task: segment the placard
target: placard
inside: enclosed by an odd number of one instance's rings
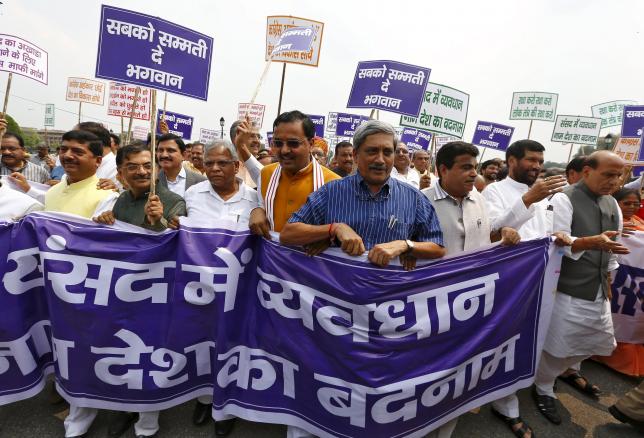
[[[389,60],[379,60],[377,61],[367,61],[359,62],[356,71],[348,101],[347,108],[369,108],[382,110],[415,117],[419,115],[424,93],[432,69]]]
[[[165,122],[167,123],[170,133],[180,136],[185,140],[190,140],[191,136],[194,119],[193,117],[169,111],[166,111],[165,118]],[[162,120],[162,114],[163,112],[160,108],[157,113],[157,132],[160,123]]]
[[[401,116],[400,125],[417,128],[435,133],[449,135],[461,139],[463,135],[466,123],[469,101],[469,95],[459,90],[440,84],[430,82],[427,86],[419,117]]]
[[[341,137],[353,137],[356,129],[363,123],[370,119],[366,116],[352,114],[342,113],[337,113],[337,117],[336,136]]]
[[[265,61],[271,60],[271,54],[280,41],[280,38],[285,30],[296,27],[307,27],[312,28],[315,33],[309,52],[288,51],[274,55],[271,61],[278,62],[284,62],[318,67],[324,27],[324,23],[317,21],[298,17],[284,16],[267,16],[266,36]]]
[[[316,136],[324,138],[325,130],[325,116],[321,115],[314,115],[308,114],[308,116],[312,121],[315,127],[315,134]]]
[[[207,101],[212,57],[213,39],[208,36],[168,21],[149,15],[114,7],[102,5],[96,68],[96,77],[163,90]]]
[[[642,136],[644,125],[644,105],[627,105],[623,107],[623,115],[621,137],[634,138],[639,138]]]
[[[258,129],[262,127],[265,109],[265,105],[258,104],[244,103],[239,103],[238,106],[238,120],[242,120],[248,115],[251,121]]]
[[[617,100],[615,101],[607,102],[595,105],[591,107],[593,117],[601,118],[601,128],[605,128],[615,126],[619,126],[622,124],[623,110],[624,106],[637,104],[637,102],[630,100]]]
[[[108,115],[119,117],[129,117],[134,103],[134,98],[137,86],[110,82],[108,102]],[[136,108],[132,116],[134,119],[145,120],[150,120],[150,89],[140,87],[139,94],[137,100]]]
[[[208,144],[213,142],[213,141],[221,139],[221,130],[220,130],[201,128],[200,131],[199,142],[201,143]]]
[[[45,109],[44,126],[47,127],[51,127],[55,126],[55,105],[53,104],[45,104]]]
[[[12,35],[0,34],[0,71],[4,71],[17,74],[34,80],[44,84],[48,84],[48,53],[37,46],[21,38]]]
[[[400,142],[404,143],[407,147],[410,152],[416,150],[429,150],[431,143],[432,137],[432,133],[414,128],[404,127],[400,136]]]
[[[634,165],[644,165],[644,158],[637,157],[642,154],[641,147],[641,138],[634,138],[620,137],[613,148],[613,152],[623,158],[627,164]]]
[[[513,96],[510,116],[510,120],[538,120],[551,122],[555,120],[558,98],[558,94],[554,93],[540,92],[514,92]]]
[[[555,124],[552,135],[551,141],[555,142],[593,145],[597,144],[597,141],[601,127],[601,119],[597,118],[573,115],[557,115]]]
[[[103,105],[105,92],[104,83],[89,79],[74,77],[70,77],[67,82],[66,101],[76,101],[99,105]]]
[[[482,121],[478,121],[473,137],[472,144],[487,148],[494,149],[501,151],[505,151],[510,144],[514,129],[513,127],[491,122]]]

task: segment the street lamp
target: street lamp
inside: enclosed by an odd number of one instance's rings
[[[224,117],[221,117],[219,123],[220,121],[221,133],[221,139],[225,138],[224,137],[224,129],[225,121]]]

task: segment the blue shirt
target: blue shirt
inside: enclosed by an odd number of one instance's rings
[[[431,203],[422,193],[411,186],[390,177],[378,193],[372,194],[361,175],[357,173],[342,179],[331,181],[309,195],[306,203],[289,218],[289,223],[299,222],[314,225],[337,223],[344,223],[350,226],[362,239],[367,251],[377,244],[406,239],[421,242],[433,242],[443,247],[443,237],[438,218]]]
[[[65,171],[63,167],[61,166],[57,166],[53,168],[51,172],[51,178],[55,180],[61,180],[62,177],[65,173]]]

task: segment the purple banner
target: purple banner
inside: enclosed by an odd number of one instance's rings
[[[169,408],[204,394],[214,395],[213,414],[218,420],[228,413],[245,419],[298,426],[320,437],[355,436],[421,436],[473,408],[502,397],[531,384],[549,320],[560,257],[551,251],[548,239],[526,242],[514,247],[497,246],[422,265],[409,273],[397,265],[379,269],[363,257],[348,257],[335,248],[311,259],[299,250],[249,235],[247,230],[190,228],[184,223],[180,230],[161,234],[140,233],[125,225],[106,227],[57,215],[33,214],[17,224],[0,225],[0,405],[33,396],[43,388],[45,375],[55,371],[59,391],[66,399],[82,406],[141,412]]]
[[[632,168],[633,176],[637,177],[644,173],[644,166],[636,166]]]
[[[426,87],[430,76],[431,69],[393,61],[378,60],[380,61],[359,61],[348,102],[347,108],[373,108],[410,116],[417,117],[419,114]]]
[[[621,137],[629,138],[639,138],[643,135],[644,127],[644,105],[628,105],[623,107],[622,126]]]
[[[166,111],[165,120],[171,133],[179,136],[186,140],[190,140],[193,126],[194,118],[183,114]],[[157,113],[157,135],[161,134],[158,130],[159,125],[162,120],[163,111],[159,109]]]
[[[272,132],[274,131],[271,131],[267,132],[267,148],[270,148],[273,138],[274,133]]]
[[[207,101],[213,44],[213,39],[208,36],[159,18],[119,8],[102,5],[96,71],[96,77],[159,89]]]
[[[404,143],[408,148],[410,152],[414,150],[429,150],[431,144],[432,138],[432,133],[414,128],[405,127],[402,131],[400,138],[400,142]]]
[[[482,121],[478,121],[473,137],[472,144],[483,147],[505,151],[510,144],[514,129],[513,127],[500,124]]]
[[[325,130],[325,123],[326,117],[322,115],[314,115],[308,114],[308,116],[312,121],[315,127],[315,135],[319,137],[324,138]]]
[[[370,119],[366,116],[352,114],[342,113],[337,113],[336,136],[343,137],[353,137],[356,129],[363,123]]]

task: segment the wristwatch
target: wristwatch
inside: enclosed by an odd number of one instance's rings
[[[414,242],[410,240],[406,239],[405,241],[407,245],[407,249],[406,253],[411,253],[413,251],[414,247]]]

